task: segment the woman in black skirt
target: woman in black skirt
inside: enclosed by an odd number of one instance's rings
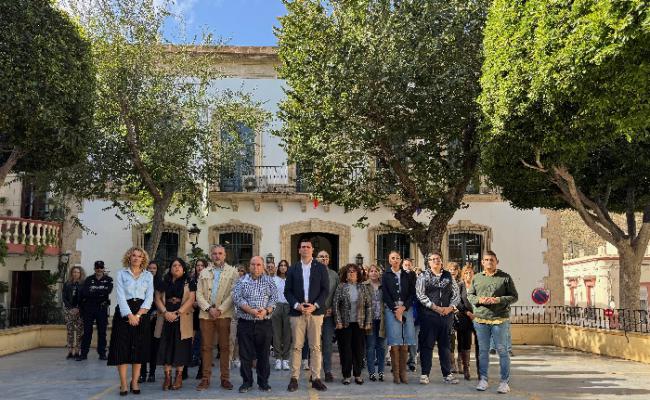
[[[191,364],[193,329],[193,304],[195,299],[196,283],[189,278],[185,261],[176,257],[172,262],[166,274],[156,290],[156,305],[159,311],[159,315],[156,325],[155,336],[160,338],[158,357],[158,364],[164,366],[165,377],[163,384],[163,390],[179,390],[182,386],[182,377],[183,367]],[[177,369],[173,385],[171,375],[173,365]]]
[[[148,262],[148,255],[141,247],[133,247],[125,253],[123,260],[124,269],[118,271],[115,281],[116,292],[118,305],[116,307],[112,325],[112,329],[109,348],[108,366],[117,366],[120,379],[120,396],[128,395],[127,386],[127,379],[128,365],[132,364],[132,371],[130,389],[133,394],[141,394],[138,380],[142,363],[148,361],[150,348],[150,323],[148,318],[144,317],[151,307],[154,293],[153,275],[144,269]]]

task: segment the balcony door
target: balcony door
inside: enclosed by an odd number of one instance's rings
[[[220,191],[225,192],[240,192],[244,191],[244,186],[243,182],[246,176],[250,176],[255,175],[255,133],[252,129],[242,124],[238,124],[238,134],[243,143],[237,154],[227,155],[223,156],[228,159],[229,163],[223,170],[222,178],[220,180]],[[233,139],[228,132],[222,132],[222,141],[225,143],[232,143]]]

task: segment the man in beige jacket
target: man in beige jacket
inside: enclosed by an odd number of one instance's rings
[[[224,247],[220,245],[211,246],[210,255],[213,263],[203,270],[198,278],[196,298],[200,310],[199,317],[202,340],[202,379],[196,389],[200,391],[206,390],[210,386],[211,370],[213,355],[213,346],[215,331],[217,335],[220,354],[220,369],[221,387],[230,390],[234,387],[230,382],[229,367],[230,354],[229,347],[230,327],[234,309],[232,299],[232,291],[239,276],[236,269],[225,263],[226,251]]]

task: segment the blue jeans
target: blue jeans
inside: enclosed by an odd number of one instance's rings
[[[500,324],[485,324],[473,322],[475,330],[477,334],[479,343],[479,377],[488,380],[489,356],[489,349],[491,337],[495,341],[496,349],[499,356],[500,372],[501,382],[508,382],[510,373],[510,357],[507,348],[507,336],[510,329],[510,321],[505,321]]]
[[[375,373],[375,363],[377,363],[377,372],[384,373],[386,351],[385,338],[379,337],[380,329],[380,320],[373,320],[372,332],[370,335],[366,335],[366,354],[368,373],[371,374]]]
[[[334,319],[331,315],[330,317],[324,317],[323,322],[321,334],[321,347],[323,362],[323,371],[326,373],[331,373],[332,369],[333,340],[335,328]]]
[[[506,343],[506,347],[508,352],[511,352],[512,350],[512,341],[511,332],[509,328],[507,332]],[[494,340],[494,338],[493,337],[490,341],[490,351],[495,350],[496,348]]]

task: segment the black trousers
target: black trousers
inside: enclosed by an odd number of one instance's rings
[[[93,328],[95,321],[97,325],[97,332],[98,336],[97,343],[97,351],[99,355],[105,355],[106,353],[107,341],[106,336],[108,321],[108,306],[92,305],[86,305],[83,309],[83,320],[84,330],[81,345],[81,356],[88,356],[90,345],[92,340]]]
[[[160,339],[154,337],[154,333],[156,324],[156,318],[151,319],[150,329],[151,335],[150,350],[149,361],[142,363],[141,370],[141,377],[146,378],[147,374],[151,375],[155,375]]]
[[[356,377],[360,377],[365,349],[365,334],[356,322],[351,322],[348,327],[336,330],[336,333],[342,370],[342,374],[343,378],[351,378],[351,373]]]
[[[273,333],[271,320],[258,320],[252,321],[239,318],[237,328],[237,335],[239,350],[239,355],[241,363],[240,374],[243,380],[243,384],[249,386],[253,385],[252,361],[256,359],[257,382],[259,386],[267,386],[270,373],[270,365],[269,361],[270,353],[270,347]]]
[[[422,375],[429,375],[432,367],[432,362],[433,348],[437,342],[441,370],[444,377],[451,373],[451,360],[450,337],[451,328],[453,321],[453,314],[442,316],[438,314],[423,313],[419,316],[420,320],[420,330],[418,340],[420,352],[421,370]]]

